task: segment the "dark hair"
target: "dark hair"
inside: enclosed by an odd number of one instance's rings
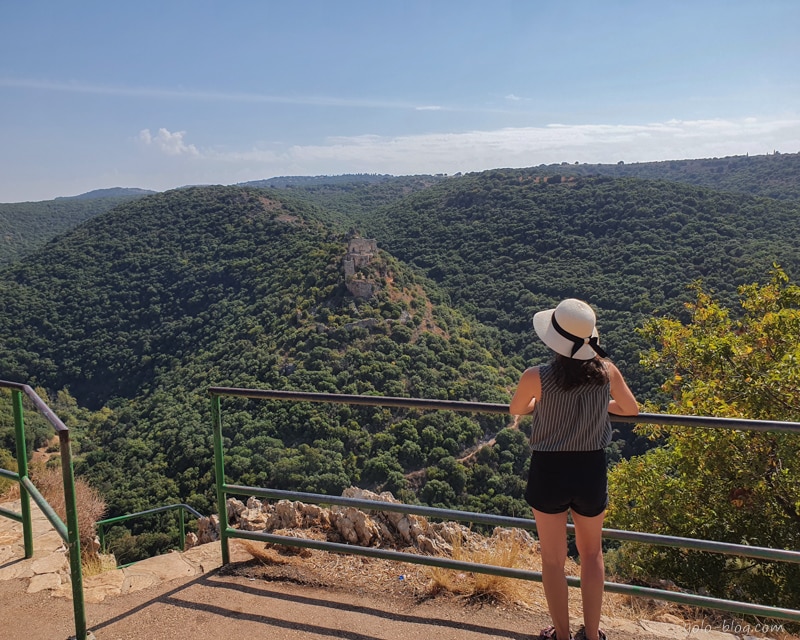
[[[595,357],[589,360],[581,360],[566,357],[556,353],[551,364],[556,383],[561,389],[566,390],[585,384],[596,385],[605,385],[608,381],[608,374],[599,357]]]

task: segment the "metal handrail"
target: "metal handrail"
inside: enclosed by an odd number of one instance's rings
[[[143,516],[150,515],[175,510],[179,510],[179,545],[182,551],[185,546],[185,511],[197,518],[203,518],[204,516],[188,505],[184,503],[176,503],[128,514],[100,520],[96,522],[101,551],[106,554],[105,530],[105,526],[122,522]],[[136,563],[129,563],[125,566]]]
[[[327,393],[219,387],[210,387],[208,391],[211,396],[302,401],[326,403],[395,407],[399,408],[504,414],[509,414],[509,404],[405,398],[385,396],[336,394]],[[635,416],[611,415],[613,422],[730,429],[800,434],[800,423],[793,422],[711,417],[665,414],[640,413]]]
[[[75,626],[76,630],[75,640],[85,640],[95,637],[86,628],[80,543],[73,462],[69,429],[36,393],[30,386],[16,382],[0,381],[0,388],[10,389],[15,426],[17,472],[1,469],[3,477],[11,478],[19,482],[21,510],[19,514],[0,508],[0,515],[22,523],[25,558],[33,557],[33,532],[30,499],[34,500],[66,544],[69,558]],[[63,522],[28,477],[27,453],[24,426],[23,393],[54,428],[58,434],[67,523]]]
[[[229,538],[255,540],[432,566],[542,582],[542,573],[388,550],[234,529],[228,523],[226,501],[229,494],[301,500],[321,504],[347,505],[378,511],[400,512],[482,524],[490,524],[536,530],[535,520],[412,505],[244,486],[225,482],[221,411],[221,397],[232,397],[268,400],[298,401],[394,407],[412,409],[509,414],[508,404],[468,402],[273,390],[211,387],[208,391],[211,398],[217,494],[223,564],[230,563]],[[800,610],[796,610],[720,599],[688,593],[606,582],[605,589],[611,592],[709,608],[741,614],[763,616],[800,622]],[[712,541],[610,529],[602,529],[604,538],[634,541],[777,561],[800,562],[800,551],[755,547]],[[636,416],[611,416],[613,421],[636,423],[747,430],[800,434],[800,423],[776,421],[763,421],[660,414],[640,414]],[[569,586],[580,586],[579,578],[567,577]]]

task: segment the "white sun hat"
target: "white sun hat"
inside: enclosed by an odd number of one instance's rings
[[[590,360],[596,356],[607,357],[606,353],[599,345],[599,336],[596,326],[596,317],[594,312],[588,304],[578,299],[570,298],[562,301],[556,308],[539,312],[534,315],[533,324],[535,331],[544,344],[557,353],[566,357],[581,360]]]

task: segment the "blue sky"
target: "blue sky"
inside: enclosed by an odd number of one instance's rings
[[[6,1],[0,9],[0,202],[42,200],[116,186],[163,190],[189,184],[228,184],[285,175],[451,173],[564,162],[612,163],[800,151],[800,3],[796,0],[572,0],[425,0],[150,1],[118,2]]]

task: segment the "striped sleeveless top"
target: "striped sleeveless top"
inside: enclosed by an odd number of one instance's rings
[[[566,391],[557,386],[551,365],[544,365],[539,368],[541,383],[541,398],[536,401],[532,414],[533,422],[530,441],[533,451],[592,451],[604,449],[611,441],[611,425],[608,413],[608,406],[610,399],[610,386],[608,382],[603,385],[586,384],[574,387]]]

